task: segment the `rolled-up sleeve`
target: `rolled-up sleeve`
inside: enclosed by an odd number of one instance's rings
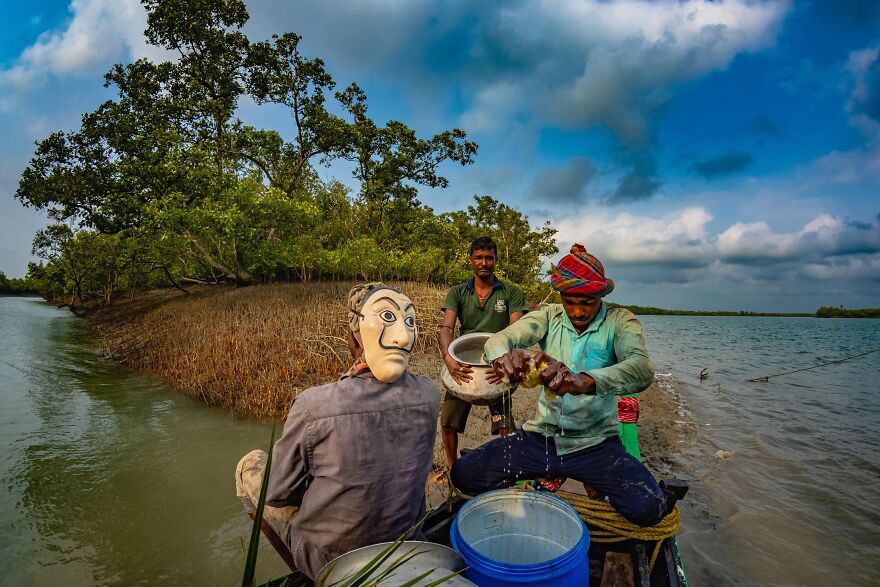
[[[528,313],[513,324],[491,336],[484,345],[484,354],[490,363],[514,348],[526,348],[541,341],[547,333],[549,318],[547,307]]]
[[[274,507],[300,506],[308,483],[309,474],[308,413],[305,402],[297,401],[290,409],[281,438],[276,442],[273,451],[266,503]]]
[[[618,362],[611,366],[585,371],[596,381],[596,395],[619,395],[637,393],[647,388],[654,379],[654,369],[648,357],[641,325],[636,316],[627,310],[617,309],[618,315],[615,325],[613,348]]]
[[[508,310],[510,314],[518,312],[524,312],[528,309],[522,292],[517,286],[511,286],[512,290],[509,297],[508,304]]]

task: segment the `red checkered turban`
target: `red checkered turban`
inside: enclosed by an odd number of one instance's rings
[[[588,253],[583,245],[574,243],[570,253],[561,259],[550,275],[551,284],[553,288],[563,294],[573,294],[599,296],[603,297],[612,292],[614,285],[613,280],[605,278],[605,271],[601,262],[594,256]]]

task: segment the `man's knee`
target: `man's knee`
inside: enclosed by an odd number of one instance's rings
[[[658,492],[646,492],[640,500],[635,500],[629,504],[628,510],[624,516],[631,522],[642,527],[647,527],[656,525],[667,515],[668,511],[666,499],[662,492],[658,490]]]
[[[462,456],[453,464],[450,474],[450,479],[454,487],[459,491],[467,495],[474,495],[479,493],[488,489],[485,485],[486,477],[485,467],[481,464],[480,452],[479,448]]]
[[[266,468],[268,457],[267,453],[261,450],[254,450],[242,457],[237,465],[235,474],[236,492],[246,511],[250,513],[256,510],[255,505],[258,501],[264,472]]]

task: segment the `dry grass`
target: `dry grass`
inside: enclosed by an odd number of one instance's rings
[[[98,327],[108,356],[139,370],[157,375],[182,391],[208,403],[233,409],[236,413],[263,418],[284,418],[295,395],[305,388],[335,380],[352,362],[345,343],[345,300],[352,283],[325,283],[265,285],[239,289],[228,287],[205,287],[186,297],[174,290],[149,291],[129,299],[114,300],[114,305],[97,311],[89,317]],[[421,283],[396,283],[416,304],[419,336],[410,365],[411,372],[432,377],[442,389],[439,380],[440,359],[438,347],[439,309],[447,289]],[[680,439],[672,428],[675,417],[665,392],[653,386],[641,395],[643,417],[640,424],[641,449],[650,468],[668,473]],[[491,439],[489,413],[485,407],[474,407],[458,446],[471,449]],[[537,389],[523,389],[512,395],[512,413],[518,426],[533,416],[537,399]],[[429,483],[429,501],[432,506],[442,501],[445,488]],[[446,464],[438,428],[434,450],[434,463]]]
[[[102,311],[92,317],[101,332],[103,346],[109,356],[134,368],[154,374],[170,382],[182,391],[210,404],[232,408],[238,413],[261,417],[283,417],[296,394],[307,387],[335,379],[350,366],[351,359],[345,340],[345,301],[352,282],[323,282],[319,283],[265,285],[239,289],[224,287],[204,288],[190,296],[183,296],[176,292],[151,292]],[[413,357],[413,371],[433,374],[439,361],[437,333],[441,317],[439,311],[446,289],[434,285],[417,283],[395,283],[416,305],[419,334]]]

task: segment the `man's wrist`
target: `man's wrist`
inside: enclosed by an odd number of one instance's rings
[[[579,378],[582,383],[580,387],[581,389],[581,394],[586,395],[596,395],[596,384],[595,379],[588,374],[584,373],[579,373]]]

